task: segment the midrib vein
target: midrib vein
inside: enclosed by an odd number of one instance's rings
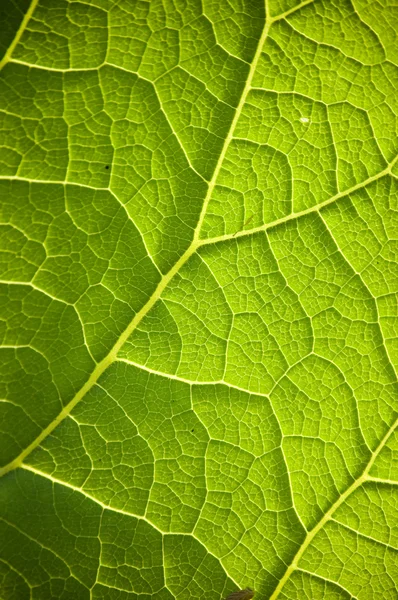
[[[83,397],[88,393],[108,367],[114,362],[120,349],[156,302],[173,277],[188,260],[193,253],[204,243],[199,240],[200,232],[210,198],[223,162],[237,122],[250,89],[253,76],[266,38],[272,23],[276,20],[267,18],[257,48],[242,94],[225,140],[204,200],[200,215],[191,244],[188,248],[167,274],[163,276],[156,289],[146,303],[134,317],[128,326],[121,335],[109,353],[95,368],[86,382],[52,422],[45,428],[33,442],[12,461],[0,469],[0,477],[19,467],[27,456],[64,420]],[[33,1],[31,8],[36,5]]]
[[[20,26],[12,42],[8,48],[4,56],[0,62],[0,71],[7,63],[11,58],[12,54],[21,38],[38,4],[38,0],[32,0],[30,6],[21,22]]]
[[[213,192],[221,168],[230,143],[233,138],[233,135],[235,128],[240,116],[248,94],[251,88],[251,84],[264,44],[273,21],[272,19],[267,18],[262,34],[259,41],[255,55],[252,62],[244,88],[233,119],[230,126],[227,136],[225,140],[210,183],[208,189],[203,205],[194,236],[194,241],[199,241],[200,232],[207,209],[208,204]]]
[[[67,417],[76,405],[95,384],[107,368],[116,360],[119,350],[139,324],[143,318],[153,306],[160,297],[163,291],[174,276],[182,266],[196,250],[198,246],[197,242],[193,242],[190,246],[165,276],[161,280],[156,289],[145,305],[136,314],[128,326],[121,335],[107,356],[100,362],[97,365],[86,382],[73,398],[63,409],[59,414],[20,455],[8,464],[0,469],[0,476],[1,476],[20,466],[25,458]]]
[[[381,172],[315,206],[297,213],[293,213],[259,227],[244,231],[208,239],[199,239],[200,232],[209,202],[230,142],[233,138],[233,133],[250,89],[253,76],[265,42],[272,24],[287,15],[283,14],[266,20],[264,28],[237,108],[226,138],[206,194],[200,216],[194,234],[192,243],[167,274],[163,276],[157,287],[147,302],[134,317],[105,358],[98,363],[86,382],[52,422],[39,434],[35,440],[12,461],[0,469],[0,477],[20,466],[25,458],[67,417],[76,405],[96,383],[105,371],[117,358],[118,352],[145,316],[161,296],[164,290],[175,275],[188,260],[200,247],[214,243],[235,239],[239,237],[252,235],[258,232],[266,230],[288,221],[312,212],[316,212],[322,208],[384,176],[391,173],[393,166],[398,160],[398,156]],[[30,17],[33,12],[38,0],[33,0],[30,9]],[[308,0],[297,6],[295,10],[310,3],[314,0]],[[24,24],[25,29],[28,20]]]
[[[305,0],[301,4],[283,14],[273,18],[267,18],[242,94],[210,182],[191,244],[167,274],[163,276],[156,289],[147,302],[134,317],[106,357],[95,368],[86,382],[59,414],[19,456],[0,470],[0,477],[21,466],[24,460],[71,412],[78,403],[91,389],[110,365],[116,361],[120,349],[160,297],[167,286],[174,276],[189,259],[201,246],[237,238],[259,232],[319,210],[324,207],[386,175],[391,173],[398,156],[381,172],[319,204],[297,213],[293,213],[274,221],[252,229],[209,239],[199,239],[200,233],[209,203],[237,123],[251,87],[251,83],[266,39],[272,24],[313,1]],[[332,517],[336,511],[355,490],[367,481],[377,481],[369,473],[377,457],[398,424],[398,419],[388,431],[373,454],[362,474],[338,499],[324,515],[315,527],[309,532],[269,600],[275,600],[292,574],[298,567],[299,561],[317,534]],[[38,4],[38,0],[32,0],[29,8],[12,43],[0,64],[0,69],[10,60],[11,56]]]
[[[269,598],[269,600],[275,600],[294,571],[299,568],[298,564],[303,555],[317,534],[326,524],[337,510],[355,490],[368,481],[374,480],[368,475],[377,457],[398,425],[398,418],[391,426],[375,450],[372,454],[370,459],[361,475],[356,479],[336,501],[323,516],[317,524],[307,535],[292,561],[286,570],[277,587]]]

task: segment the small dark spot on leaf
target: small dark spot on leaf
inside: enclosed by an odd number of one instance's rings
[[[194,432],[194,429],[190,430],[193,432]]]
[[[106,164],[105,169],[109,169],[109,165],[107,165]]]

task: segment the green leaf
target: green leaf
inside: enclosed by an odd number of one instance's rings
[[[87,0],[9,0],[2,3],[0,103],[1,290],[0,597],[6,600],[220,600],[247,588],[255,590],[255,600],[395,599],[398,582],[397,292],[398,120],[398,13],[390,0],[228,0]]]

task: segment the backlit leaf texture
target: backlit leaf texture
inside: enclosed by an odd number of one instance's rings
[[[397,239],[398,235],[398,14],[395,0],[31,0],[1,2],[0,159],[1,243],[0,594],[1,600],[222,600],[238,590],[254,589],[256,600],[390,600],[398,598],[398,438],[397,433],[398,301]]]

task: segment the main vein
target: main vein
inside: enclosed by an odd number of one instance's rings
[[[13,53],[23,34],[26,29],[29,22],[38,4],[39,0],[32,0],[30,5],[24,17],[21,22],[20,26],[12,42],[8,48],[7,51],[3,57],[0,62],[0,70],[4,67],[11,58],[12,54]]]
[[[247,80],[226,138],[224,143],[211,180],[209,184],[207,193],[203,205],[194,236],[194,241],[199,241],[199,237],[203,222],[207,209],[208,204],[213,192],[221,168],[230,143],[233,138],[233,134],[249,92],[251,88],[251,84],[264,44],[273,21],[269,19],[267,19],[252,63],[248,75]]]
[[[157,287],[147,302],[135,316],[119,338],[109,353],[95,368],[86,382],[52,422],[41,432],[37,438],[10,463],[0,469],[0,477],[20,466],[24,460],[70,413],[76,405],[96,383],[103,373],[115,360],[120,349],[159,298],[166,287],[175,275],[202,243],[199,239],[200,232],[210,198],[223,162],[237,122],[250,89],[254,73],[266,38],[272,23],[276,20],[267,18],[257,48],[242,94],[225,140],[204,200],[200,216],[194,234],[192,243],[167,274],[163,276]]]
[[[52,422],[12,461],[0,469],[0,477],[20,466],[25,458],[68,416],[76,405],[96,383],[104,372],[116,359],[120,349],[150,310],[161,296],[164,290],[175,275],[189,259],[201,246],[224,241],[266,230],[287,221],[321,209],[323,207],[361,188],[391,172],[393,166],[398,159],[398,155],[382,172],[329,199],[324,202],[299,213],[292,213],[282,218],[259,227],[252,229],[209,239],[199,239],[201,229],[209,201],[213,191],[229,145],[233,137],[234,130],[251,87],[251,83],[266,39],[272,24],[290,14],[293,10],[276,17],[268,17],[258,44],[256,52],[232,122],[225,140],[204,200],[201,212],[191,244],[167,274],[163,276],[154,292],[143,307],[137,313],[104,359],[98,363],[86,382]],[[309,4],[314,0],[306,0],[295,8],[296,11],[303,6]],[[37,2],[33,1],[30,8],[30,15],[32,14]],[[27,21],[19,28],[25,30]]]
[[[20,455],[7,465],[0,469],[0,476],[19,467],[27,456],[67,417],[76,405],[97,382],[106,369],[116,360],[120,349],[145,316],[161,296],[164,290],[175,275],[196,251],[203,245],[224,241],[245,235],[250,235],[317,210],[363,187],[387,174],[391,174],[392,168],[398,160],[398,156],[380,173],[327,200],[323,203],[297,213],[292,213],[278,220],[253,229],[210,239],[199,240],[200,233],[209,203],[237,123],[251,87],[252,80],[266,39],[272,24],[305,5],[310,4],[314,0],[304,0],[301,4],[285,13],[273,18],[267,17],[247,79],[227,135],[210,182],[191,244],[167,274],[163,276],[156,289],[146,303],[134,317],[105,358],[99,362],[84,385],[58,415]],[[275,600],[294,571],[299,568],[298,564],[306,550],[317,534],[332,517],[335,512],[350,495],[365,482],[373,479],[368,475],[378,455],[395,429],[398,425],[398,419],[388,431],[372,455],[362,474],[338,499],[324,515],[314,528],[309,532],[284,574],[269,600]],[[8,62],[30,19],[39,1],[33,0],[22,22],[14,40],[0,64],[0,69]]]
[[[12,461],[7,465],[0,469],[0,476],[20,466],[24,459],[58,426],[61,421],[67,417],[75,406],[96,383],[105,370],[114,362],[120,349],[148,312],[160,297],[163,291],[168,284],[181,267],[197,249],[198,245],[195,240],[170,270],[167,274],[163,276],[156,289],[144,306],[136,314],[128,326],[121,335],[107,356],[100,362],[97,365],[86,382],[80,389],[73,398],[63,409],[59,414],[39,435],[35,440]]]

